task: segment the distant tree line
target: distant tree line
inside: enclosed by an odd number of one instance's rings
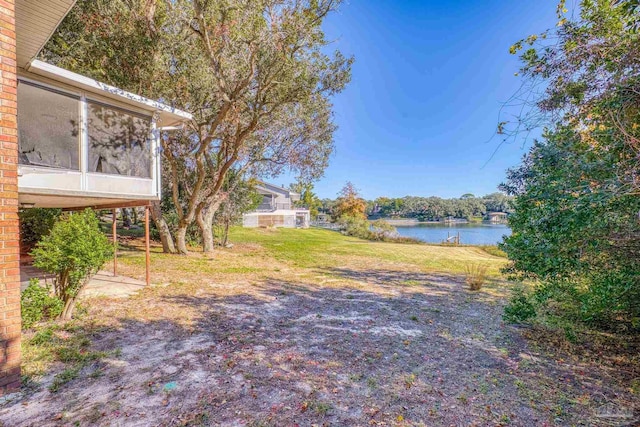
[[[407,196],[399,198],[380,197],[372,201],[367,201],[366,213],[371,218],[410,218],[422,221],[438,221],[449,217],[469,219],[483,217],[490,212],[511,212],[513,198],[502,193],[498,192],[481,197],[477,197],[468,193],[459,198],[445,199],[438,197],[427,197]],[[321,212],[332,214],[336,208],[336,200],[324,199],[322,203]]]

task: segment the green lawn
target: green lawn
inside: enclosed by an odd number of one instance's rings
[[[412,264],[424,271],[448,273],[463,273],[467,264],[483,264],[487,266],[491,274],[495,275],[506,262],[504,258],[491,254],[481,247],[465,246],[458,247],[437,245],[378,242],[372,242],[342,235],[334,231],[319,229],[302,230],[298,229],[250,229],[237,227],[231,230],[230,241],[237,243],[256,243],[261,245],[275,258],[282,261],[290,262],[299,267],[329,267],[356,258],[366,261],[382,260],[395,263]]]

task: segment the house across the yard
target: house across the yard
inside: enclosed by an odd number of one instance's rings
[[[76,209],[91,207],[103,209],[145,205],[148,230],[149,203],[160,198],[160,169],[159,128],[174,126],[190,119],[191,115],[159,103],[37,60],[38,54],[74,4],[76,0],[0,0],[0,151],[0,278],[0,396],[20,387],[20,339],[21,335],[19,225],[18,208],[36,207]]]
[[[300,194],[275,185],[263,182],[259,182],[255,189],[262,197],[262,201],[258,207],[253,211],[243,215],[243,226],[248,228],[255,227],[274,227],[297,228],[308,228],[310,224],[310,212],[308,208],[304,207],[296,207],[295,203],[300,201]]]
[[[505,212],[489,212],[487,215],[488,220],[493,223],[505,223],[507,222],[508,214]]]

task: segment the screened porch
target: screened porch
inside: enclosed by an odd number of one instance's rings
[[[67,208],[127,205],[137,201],[159,200],[161,192],[160,161],[160,131],[162,127],[174,127],[189,119],[191,115],[164,105],[39,61],[33,61],[28,70],[20,73],[18,82],[19,202],[22,207],[54,207]]]

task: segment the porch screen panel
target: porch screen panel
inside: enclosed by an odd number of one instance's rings
[[[151,118],[95,102],[88,102],[88,118],[89,156],[88,172],[94,172],[144,178],[150,178],[152,166],[151,139]]]
[[[79,170],[79,157],[80,101],[79,97],[74,97],[33,84],[21,81],[18,86],[18,121],[19,163],[25,165],[49,167],[73,170]]]

